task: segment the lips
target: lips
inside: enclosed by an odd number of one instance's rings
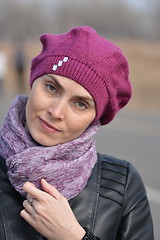
[[[47,122],[44,120],[40,118],[39,118],[41,126],[46,130],[50,132],[57,132],[55,131],[60,132],[60,130],[55,127],[51,125]]]

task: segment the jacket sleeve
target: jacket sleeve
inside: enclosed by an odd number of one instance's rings
[[[147,197],[145,188],[141,178],[136,169],[129,163],[128,166],[128,173],[126,186],[124,202],[124,209],[121,224],[120,224],[118,236],[119,236],[117,240],[154,240],[152,218],[151,219],[150,209]]]

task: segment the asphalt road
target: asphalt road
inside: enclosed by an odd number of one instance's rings
[[[130,112],[122,110],[112,122],[108,125],[101,128],[96,136],[97,145],[97,149],[99,152],[114,156],[128,161],[132,163],[138,170],[141,175],[143,180],[146,187],[151,209],[153,219],[155,235],[155,240],[159,240],[160,234],[160,226],[159,228],[160,220],[160,160],[160,115],[154,115],[134,112]],[[6,112],[7,112],[11,99],[7,97],[0,97],[0,127],[2,124],[2,122]]]

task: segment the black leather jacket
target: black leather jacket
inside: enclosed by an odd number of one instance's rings
[[[130,163],[107,156],[98,154],[98,161],[94,168],[91,176],[85,189],[76,197],[70,200],[69,202],[77,219],[83,227],[89,228],[91,232],[102,240],[154,240],[153,233],[152,220],[144,186],[140,177],[136,170]],[[26,222],[21,218],[19,214],[22,208],[23,197],[11,186],[6,173],[7,169],[5,162],[1,157],[0,160],[0,240],[27,240],[46,239],[39,234]]]

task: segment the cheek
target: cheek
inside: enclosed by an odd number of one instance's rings
[[[95,117],[95,115],[93,114],[88,116],[87,116],[82,119],[82,118],[77,119],[75,118],[70,119],[70,128],[73,132],[74,131],[75,134],[81,134],[93,121]]]
[[[31,95],[28,100],[26,107],[26,118],[28,119],[34,115],[39,109],[39,105],[40,107],[41,105],[40,101],[33,96]]]

